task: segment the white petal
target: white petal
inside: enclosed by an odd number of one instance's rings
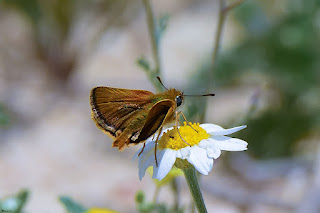
[[[146,143],[155,141],[158,135],[158,132],[148,138],[146,141]],[[159,140],[163,135],[164,133],[173,129],[173,127],[169,127],[171,128],[168,128],[162,131],[159,137]]]
[[[225,129],[220,126],[215,124],[208,123],[204,123],[206,124],[200,124],[199,126],[204,129],[208,132],[219,131],[219,130],[223,130]]]
[[[199,172],[205,175],[207,175],[212,168],[213,164],[213,160],[212,158],[208,158],[206,149],[201,148],[198,146],[195,146],[191,147],[191,150],[189,158],[187,158],[188,162],[192,164]]]
[[[248,142],[247,144],[247,142],[240,139],[228,137],[226,136],[215,136],[211,138],[214,140],[214,144],[220,148],[221,150],[230,151],[242,151],[247,149]]]
[[[146,171],[146,169],[150,166],[151,166],[155,163],[154,152],[154,143],[149,143],[151,144],[147,144],[144,150],[139,157],[139,166],[138,164],[139,170],[139,178],[141,181],[144,176]]]
[[[218,146],[217,147],[214,143],[214,140],[211,138],[207,139],[202,139],[198,145],[198,146],[207,150],[207,153],[208,157],[216,159],[221,155],[221,151]]]
[[[133,158],[132,157],[132,161],[136,159],[141,151],[142,149],[141,147],[135,154]]]
[[[164,149],[163,154],[160,154],[160,156],[157,156],[158,162],[158,167],[154,167],[153,178],[159,179],[160,181],[168,174],[176,160],[176,153],[177,151],[170,149]]]
[[[164,149],[160,151],[158,150],[157,149],[157,153],[156,155],[158,163],[158,165],[160,161],[165,153],[166,149]],[[153,168],[153,177],[151,178],[156,178],[158,171],[159,167],[157,167],[156,161],[154,161]]]
[[[228,135],[234,133],[243,129],[247,127],[246,125],[242,125],[242,126],[235,127],[227,129],[215,131],[214,132],[210,132],[208,133],[212,135],[219,136]]]
[[[188,146],[179,150],[178,151],[177,157],[183,159],[185,159],[189,157],[190,156],[191,148],[192,147]]]
[[[181,153],[181,149],[179,150],[177,150],[176,153],[176,158],[184,159],[183,158],[183,157]]]
[[[199,142],[198,146],[202,148],[209,148],[214,146],[213,141],[213,139],[211,138],[207,138],[209,139],[204,139]]]
[[[154,142],[148,142],[150,143],[146,143],[145,147],[142,153],[141,152],[141,156],[142,154],[150,151],[150,149],[154,148],[155,144]],[[143,145],[135,154],[133,158],[134,161],[139,155],[139,154],[143,148]]]
[[[140,182],[144,176],[147,169],[149,167],[153,164],[153,159],[151,158],[152,156],[148,158],[145,161],[139,162],[139,176]]]
[[[213,124],[201,124],[200,127],[201,127],[207,131],[210,135],[220,136],[221,135],[228,135],[234,133],[243,129],[247,127],[248,126],[244,125],[228,129],[225,129],[217,125]]]
[[[221,155],[221,151],[218,146],[214,146],[212,147],[207,149],[207,153],[208,157],[216,159]]]

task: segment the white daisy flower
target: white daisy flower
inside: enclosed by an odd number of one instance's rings
[[[185,159],[190,163],[202,174],[207,175],[212,170],[214,159],[217,159],[220,155],[222,151],[243,151],[247,149],[247,142],[240,139],[225,136],[246,128],[246,125],[236,127],[228,129],[226,129],[214,124],[190,124],[193,128],[193,129],[185,123],[184,126],[179,126],[179,131],[182,137],[188,144],[183,141],[175,128],[167,128],[160,136],[157,146],[157,152],[156,154],[158,165],[157,167],[156,165],[154,149],[155,151],[155,137],[147,139],[145,148],[139,156],[142,148],[138,151],[134,157],[134,159],[139,157],[139,180],[142,180],[148,167],[153,166],[153,178],[161,180],[167,175],[173,166],[176,160],[176,158]]]

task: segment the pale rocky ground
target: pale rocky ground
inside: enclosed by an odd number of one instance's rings
[[[89,25],[85,15],[76,26],[70,40],[70,48],[77,52],[79,58],[76,68],[66,86],[61,86],[46,76],[46,65],[35,56],[31,30],[23,18],[12,12],[6,12],[0,15],[0,101],[6,104],[14,114],[12,127],[0,130],[0,197],[12,194],[24,188],[31,190],[31,197],[26,207],[26,212],[56,213],[65,212],[56,198],[60,195],[67,195],[88,207],[95,206],[106,207],[123,212],[135,212],[134,195],[139,190],[144,190],[151,200],[155,188],[150,177],[146,176],[141,183],[138,178],[138,162],[131,160],[138,147],[134,147],[121,152],[111,148],[111,139],[96,128],[90,117],[89,92],[92,87],[100,85],[125,88],[154,90],[143,71],[135,65],[135,60],[142,55],[150,56],[150,48],[143,13],[125,27],[110,30],[101,37],[96,44],[92,45],[90,39],[90,29],[94,27]],[[178,88],[186,84],[187,77],[196,65],[198,61],[211,51],[216,19],[214,3],[206,3],[194,9],[178,10],[183,3],[171,5],[165,2],[157,5],[159,11],[177,11],[170,19],[170,24],[163,41],[162,49],[164,78],[166,85]],[[227,91],[222,91],[210,101],[207,121],[219,124],[236,114],[241,115],[246,111],[250,97],[253,93],[253,87]],[[209,212],[237,213],[242,211],[237,206],[205,193]],[[223,47],[229,47],[237,38],[232,36],[232,27],[228,25],[225,32]],[[203,180],[215,182],[222,174],[218,160],[213,172]],[[264,206],[253,206],[248,212],[286,212]],[[186,185],[182,180],[183,201],[186,203],[190,199]],[[170,200],[170,195],[166,188],[161,195],[159,200]]]

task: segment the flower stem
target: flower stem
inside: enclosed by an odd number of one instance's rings
[[[151,70],[147,73],[149,78],[155,87],[158,91],[162,91],[164,89],[163,88],[159,82],[156,77],[161,75],[161,67],[160,56],[159,43],[157,39],[156,30],[157,30],[156,26],[156,22],[150,1],[151,0],[142,0],[146,15],[146,20],[150,37],[152,49],[153,60],[155,65],[153,70]]]
[[[207,213],[207,211],[202,195],[199,185],[199,184],[195,168],[190,163],[189,165],[182,168],[183,171],[188,185],[193,198],[195,204],[198,211],[198,213]]]
[[[174,198],[174,202],[173,209],[175,212],[179,212],[179,190],[177,178],[175,178],[171,181],[170,185],[171,183],[171,188],[173,192]]]
[[[153,198],[153,202],[156,203],[158,202],[158,198],[160,190],[161,187],[159,186],[157,186],[155,190]]]
[[[208,74],[212,75],[212,74],[220,47],[223,28],[224,28],[226,17],[228,14],[228,12],[238,6],[246,0],[239,0],[227,6],[226,5],[226,1],[224,0],[219,0],[219,12],[218,23],[217,27],[216,32],[214,43],[214,47],[213,52],[211,58],[211,72]]]

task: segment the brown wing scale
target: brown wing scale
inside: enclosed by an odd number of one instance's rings
[[[153,95],[153,93],[148,91],[142,90],[131,90],[115,88],[105,87],[96,87],[91,90],[90,99],[91,106],[92,110],[92,115],[93,119],[98,127],[105,132],[109,134],[114,138],[118,136],[123,132],[131,118],[137,115],[139,111],[144,109],[147,104],[151,104],[148,102],[150,95]]]
[[[164,101],[160,101],[153,106],[149,112],[143,127],[138,137],[134,140],[131,139],[129,143],[133,143],[135,144],[140,143],[140,142],[145,140],[154,134],[163,124],[164,123],[169,123],[174,120],[175,103],[173,101],[169,100],[162,100]]]

